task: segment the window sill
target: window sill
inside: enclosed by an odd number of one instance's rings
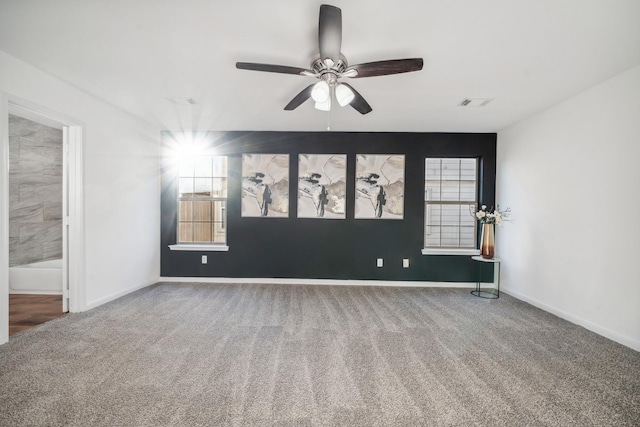
[[[200,251],[198,252],[207,251],[229,251],[229,245],[215,245],[193,244],[174,244],[169,246],[170,250],[175,251]]]
[[[479,255],[480,253],[479,249],[456,249],[434,248],[423,248],[421,251],[422,255],[465,255],[470,256]]]

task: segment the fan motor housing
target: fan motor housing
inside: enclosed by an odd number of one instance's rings
[[[322,59],[319,54],[314,59],[311,64],[311,69],[317,73],[322,75],[327,72],[330,72],[335,74],[339,74],[343,73],[346,69],[348,64],[345,56],[341,54],[339,58],[336,62],[331,58]]]

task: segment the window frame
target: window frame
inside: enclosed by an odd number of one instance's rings
[[[480,158],[476,157],[425,157],[424,164],[425,169],[423,174],[424,180],[424,196],[423,243],[423,247],[421,251],[422,255],[479,255],[479,249],[477,248],[478,242],[478,228],[477,221],[473,220],[473,246],[465,247],[427,246],[428,214],[429,205],[446,206],[473,206],[475,211],[478,209],[481,184],[480,163]],[[428,177],[426,176],[427,172],[427,164],[430,159],[447,160],[459,160],[459,161],[472,159],[476,161],[475,170],[475,179],[474,200],[440,200],[427,200],[426,194]],[[457,180],[450,180],[454,182],[468,182],[471,180],[462,180],[462,168],[459,168],[459,176]],[[442,172],[437,180],[442,184]],[[460,240],[460,225],[458,225],[458,240]],[[469,216],[473,215],[470,209]],[[442,165],[440,169],[442,171]]]
[[[224,175],[217,175],[213,172],[215,168],[212,163],[212,171],[210,176],[202,177],[194,175],[189,177],[182,176],[178,166],[176,177],[176,185],[177,193],[175,205],[176,206],[175,233],[176,244],[169,245],[170,250],[187,251],[229,251],[227,226],[228,198],[228,156],[211,154],[202,154],[197,156],[199,158],[209,158],[213,162],[214,157],[220,157],[224,158]],[[216,202],[222,202],[222,220],[218,221],[210,220],[212,240],[214,239],[215,229],[219,223],[221,229],[224,230],[224,242],[197,242],[181,241],[180,236],[180,223],[185,222],[198,223],[192,219],[194,206],[191,207],[192,211],[191,221],[181,221],[181,202],[210,202],[211,218],[214,218],[213,211],[214,211]],[[205,178],[213,181],[217,179],[224,179],[224,187],[221,187],[220,195],[213,195],[214,187],[212,183],[211,195],[199,197],[194,195],[188,196],[181,196],[180,189],[180,179],[191,178],[194,180],[193,186],[195,191],[196,180]]]

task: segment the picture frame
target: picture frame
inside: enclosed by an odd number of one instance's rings
[[[242,161],[241,217],[262,217],[266,218],[289,217],[289,154],[242,154]]]
[[[356,154],[355,196],[354,219],[404,219],[404,194],[405,154]]]
[[[346,154],[299,154],[298,179],[298,197],[297,218],[346,219],[346,181],[347,159]]]

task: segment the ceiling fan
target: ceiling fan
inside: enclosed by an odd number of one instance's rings
[[[342,106],[350,105],[363,115],[372,111],[371,107],[363,97],[350,85],[338,80],[343,77],[358,78],[397,74],[422,70],[423,64],[423,58],[395,59],[358,64],[349,66],[346,57],[341,53],[342,31],[342,16],[340,8],[329,5],[321,5],[319,16],[319,54],[312,60],[310,69],[279,65],[242,62],[235,63],[238,69],[308,76],[318,78],[319,82],[309,85],[299,93],[285,106],[284,110],[294,110],[311,97],[315,102],[315,108],[325,111],[330,111],[333,97]]]

